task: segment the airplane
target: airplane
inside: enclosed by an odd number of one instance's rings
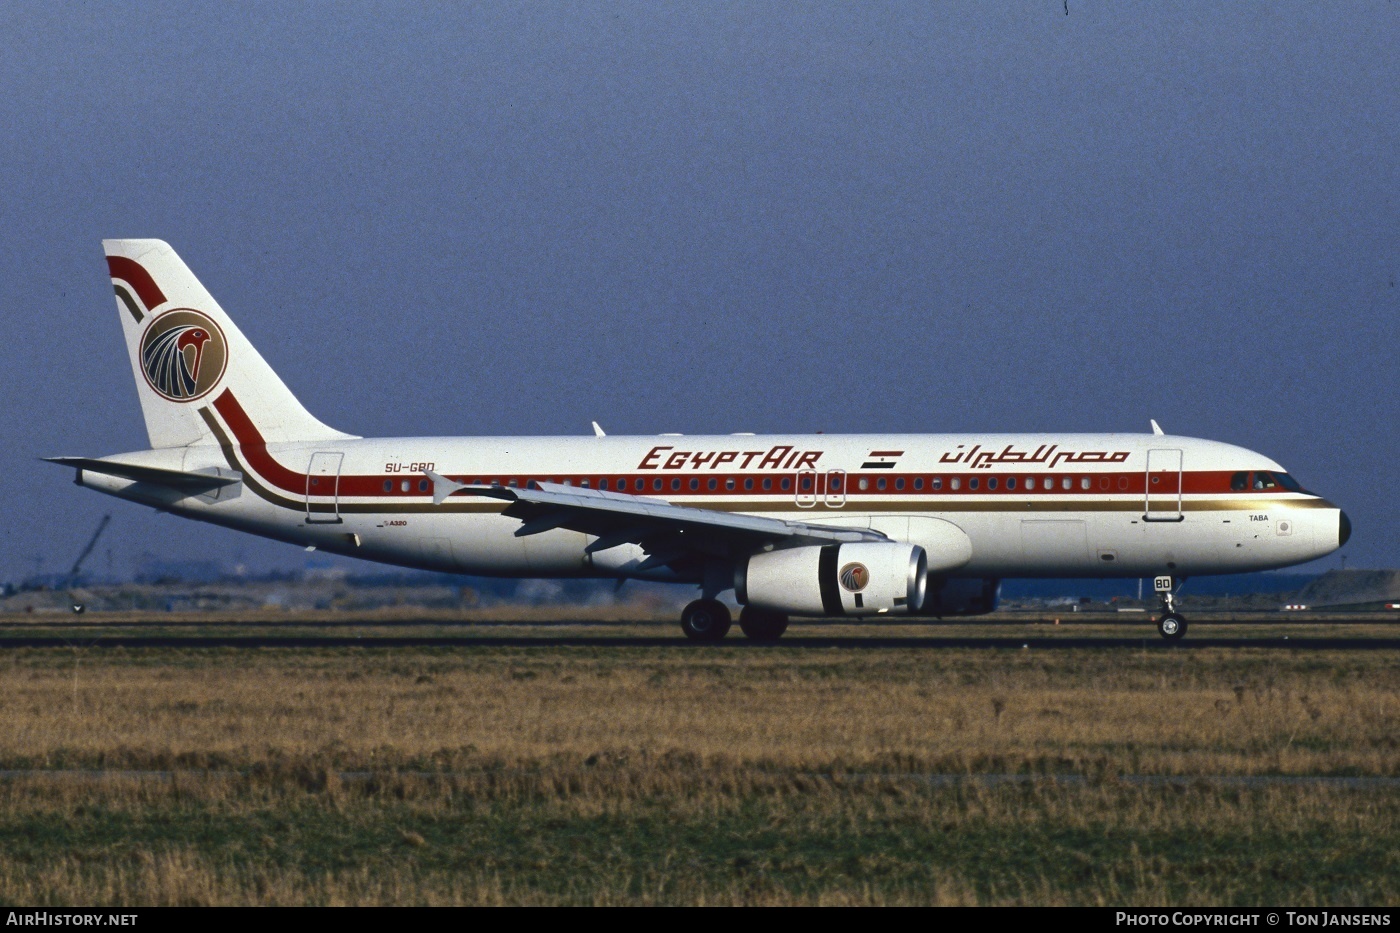
[[[996,609],[1002,579],[1018,577],[1152,578],[1161,607],[1154,621],[1163,639],[1178,641],[1188,629],[1174,599],[1186,577],[1281,568],[1325,556],[1347,543],[1352,523],[1339,507],[1301,486],[1278,462],[1228,443],[1165,434],[1154,420],[1151,434],[936,434],[609,436],[595,423],[592,437],[365,438],[333,430],[307,411],[167,243],[157,240],[103,241],[151,449],[108,456],[45,458],[76,469],[76,484],[166,512],[320,550],[411,568],[486,576],[639,579],[699,586],[699,596],[681,612],[681,629],[691,641],[717,644],[730,630],[733,616],[718,596],[732,589],[742,632],[756,643],[776,642],[792,617],[953,617],[981,615]]]

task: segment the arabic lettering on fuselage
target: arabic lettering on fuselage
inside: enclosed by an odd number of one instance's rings
[[[994,465],[1007,464],[1046,464],[1051,470],[1061,463],[1123,463],[1129,458],[1129,452],[1087,451],[1060,450],[1057,444],[1041,444],[1034,452],[1017,450],[1013,444],[1008,444],[1003,450],[983,450],[979,443],[968,450],[962,445],[940,456],[940,463],[963,464],[973,469],[991,469]]]

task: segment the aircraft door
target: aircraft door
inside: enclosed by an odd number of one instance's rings
[[[846,501],[846,471],[837,469],[828,471],[826,477],[824,496],[824,502],[827,508],[842,508]]]
[[[817,470],[799,470],[796,477],[795,496],[795,504],[800,508],[811,508],[815,506],[817,497],[816,487],[817,483]]]
[[[1148,449],[1145,482],[1145,505],[1144,520],[1150,522],[1179,522],[1185,519],[1182,510],[1182,485],[1183,453],[1182,449]]]
[[[306,502],[306,523],[340,523],[338,492],[339,477],[344,454],[340,452],[317,452],[312,454],[307,470]]]

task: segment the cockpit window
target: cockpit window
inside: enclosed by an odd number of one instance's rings
[[[1288,474],[1284,473],[1276,473],[1272,475],[1277,479],[1278,483],[1286,489],[1293,492],[1302,492],[1303,488],[1297,481]]]
[[[1230,482],[1230,488],[1234,491],[1242,491],[1248,489],[1249,485],[1248,480],[1249,476],[1247,471],[1242,471],[1232,474]]]
[[[1267,471],[1256,471],[1254,474],[1252,488],[1256,490],[1267,490],[1277,488],[1277,483],[1272,474]]]

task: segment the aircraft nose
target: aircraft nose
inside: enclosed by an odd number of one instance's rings
[[[1352,531],[1351,521],[1345,512],[1339,510],[1338,529],[1338,548],[1345,546],[1351,535]]]

